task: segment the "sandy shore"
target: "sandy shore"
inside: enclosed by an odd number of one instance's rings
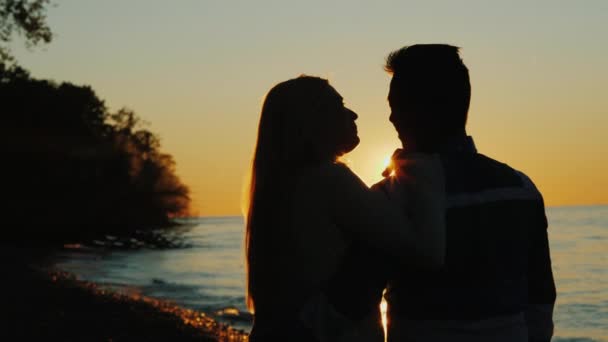
[[[3,306],[3,323],[7,323],[2,335],[13,336],[11,340],[19,341],[32,340],[61,341],[228,341],[248,341],[246,334],[216,322],[201,312],[185,309],[171,303],[142,296],[136,293],[120,294],[100,288],[94,284],[78,280],[72,275],[59,271],[51,271],[37,265],[17,263],[6,266],[7,277],[3,281],[6,288],[4,295],[6,299]]]

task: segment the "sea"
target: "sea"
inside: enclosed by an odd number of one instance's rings
[[[244,223],[242,217],[202,217],[183,220],[180,237],[184,247],[172,249],[139,249],[121,250],[82,246],[67,248],[53,258],[54,267],[75,274],[79,279],[92,282],[117,291],[135,291],[141,295],[170,301],[184,307],[201,311],[224,323],[245,331],[250,331],[252,319],[245,306],[245,274],[243,244],[244,240]],[[554,314],[555,330],[553,342],[582,342],[599,341],[608,342],[608,206],[547,207],[551,255],[558,296]]]

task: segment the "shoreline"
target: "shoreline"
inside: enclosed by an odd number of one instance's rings
[[[138,340],[161,341],[248,341],[248,335],[225,324],[219,323],[202,312],[181,307],[171,302],[143,296],[136,292],[128,294],[105,289],[95,283],[79,280],[73,274],[55,269],[49,269],[42,265],[17,263],[8,266],[8,290],[5,310],[7,327],[6,332],[20,340],[76,340],[99,341],[127,341]]]

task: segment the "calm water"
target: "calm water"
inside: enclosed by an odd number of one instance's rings
[[[246,314],[236,314],[236,310],[245,313],[244,292],[245,281],[242,246],[243,242],[243,220],[239,217],[190,219],[193,228],[185,233],[185,238],[191,247],[174,250],[150,250],[107,252],[85,250],[67,251],[57,257],[57,267],[75,273],[82,279],[97,282],[117,289],[134,290],[148,296],[171,300],[183,306],[214,314],[219,319],[245,330],[249,329],[250,317]],[[550,224],[550,242],[553,265],[558,291],[558,299],[555,316],[556,329],[554,341],[608,341],[608,210],[608,206],[568,207],[549,208],[547,212]]]

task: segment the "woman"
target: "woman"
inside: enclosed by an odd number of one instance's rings
[[[270,90],[264,101],[258,131],[258,139],[253,160],[246,234],[246,248],[248,267],[248,305],[255,314],[254,326],[250,337],[250,341],[315,341],[323,333],[310,325],[311,306],[318,310],[320,297],[345,256],[347,248],[353,243],[362,241],[410,264],[442,263],[444,238],[443,209],[442,204],[443,178],[439,176],[429,179],[429,175],[440,175],[441,167],[437,159],[426,157],[412,164],[412,175],[419,174],[420,187],[430,189],[420,200],[420,212],[414,219],[415,225],[380,193],[370,191],[357,176],[344,165],[337,162],[337,158],[355,148],[359,142],[355,122],[357,114],[345,107],[341,95],[325,80],[317,77],[301,76],[276,85]],[[310,322],[303,322],[301,318],[305,308]]]

